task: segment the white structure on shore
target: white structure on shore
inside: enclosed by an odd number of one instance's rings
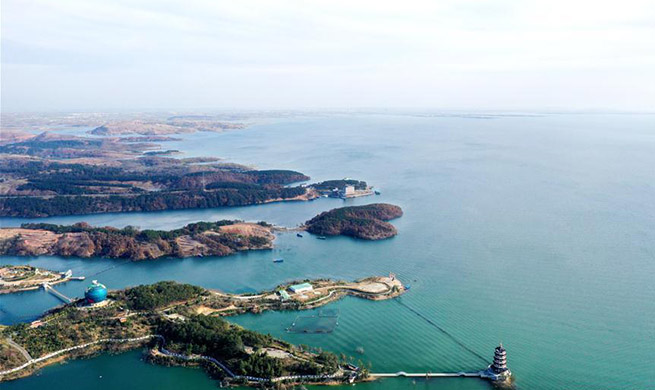
[[[300,294],[307,292],[309,292],[313,290],[313,286],[309,283],[300,283],[302,284],[298,284],[290,286],[289,288],[293,293]]]

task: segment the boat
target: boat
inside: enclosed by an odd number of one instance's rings
[[[302,234],[298,233],[296,234],[298,238],[299,237],[302,238],[304,236]]]
[[[404,286],[403,286],[405,290],[410,290],[411,288],[411,286],[410,285],[406,285]]]
[[[317,239],[324,240],[328,239],[324,236],[318,236]]]
[[[375,195],[381,195],[380,191],[376,191],[378,190],[374,191]]]
[[[277,258],[272,261],[275,263],[280,263],[284,262],[284,259],[282,258]]]

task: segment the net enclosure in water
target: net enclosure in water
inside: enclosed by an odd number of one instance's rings
[[[318,312],[318,314],[309,316],[297,316],[292,324],[287,328],[287,332],[296,333],[332,333],[338,324],[339,311],[335,309],[326,309]]]

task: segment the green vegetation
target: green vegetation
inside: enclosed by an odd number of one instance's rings
[[[189,190],[182,192],[165,191],[141,194],[142,190],[138,190],[139,195],[130,197],[121,195],[111,195],[106,197],[78,196],[25,197],[0,198],[0,216],[40,217],[58,215],[73,215],[112,212],[156,211],[182,209],[229,207],[257,204],[276,199],[288,199],[297,197],[304,194],[306,190],[300,187],[264,188],[258,187],[253,189],[235,188],[222,188],[210,191],[196,190]],[[64,183],[60,183],[62,190],[68,196],[74,191]]]
[[[330,191],[336,188],[340,189],[348,185],[352,185],[357,190],[364,190],[368,188],[366,182],[357,180],[349,179],[344,179],[340,180],[331,180],[320,182],[321,183],[312,184],[312,187],[320,191]]]
[[[387,204],[370,204],[372,205],[346,207],[334,209],[320,214],[305,223],[306,229],[311,233],[324,236],[345,235],[363,239],[374,240],[388,238],[397,234],[395,227],[386,221],[402,216],[402,209],[398,206]]]
[[[11,336],[13,340],[25,348],[32,357],[39,357],[58,350],[99,339],[112,337],[121,338],[139,337],[147,333],[153,318],[146,316],[135,317],[130,324],[122,324],[113,318],[118,312],[117,307],[106,307],[91,311],[83,311],[71,306],[67,306],[47,316],[47,325],[31,329],[28,324],[20,324],[7,327],[2,330],[3,337]]]
[[[283,374],[283,366],[279,359],[269,357],[264,353],[255,353],[242,360],[240,360],[238,364],[239,371],[243,376],[249,373],[258,377],[269,378],[280,376]]]
[[[181,284],[171,281],[163,281],[150,285],[142,285],[126,290],[125,293],[129,307],[136,310],[152,310],[159,307],[164,306],[177,301],[186,300],[198,295],[205,295],[206,291],[202,288],[186,284]]]
[[[0,330],[0,339],[10,337],[25,348],[35,358],[63,349],[103,339],[124,339],[156,334],[164,337],[166,350],[179,354],[212,357],[220,361],[237,374],[268,378],[285,375],[323,374],[336,372],[339,368],[339,360],[336,355],[324,351],[315,354],[298,348],[270,336],[247,330],[217,317],[198,315],[189,315],[188,306],[207,298],[208,292],[203,288],[172,282],[160,282],[153,285],[139,286],[110,294],[110,305],[98,308],[80,308],[73,304],[54,310],[42,318],[43,325],[35,328],[22,324],[5,327]],[[97,351],[139,347],[139,343],[100,344],[70,352],[67,356],[79,356],[91,354]],[[20,364],[20,357],[15,356],[15,350],[0,345],[0,363],[5,369]],[[162,353],[152,353],[152,361],[167,364],[191,364],[187,360],[177,360]],[[225,373],[214,365],[203,361],[202,365],[213,377],[224,377]],[[186,314],[180,319],[173,319],[160,311],[168,305],[167,314]],[[276,350],[284,356],[276,357],[267,355],[266,350]],[[154,348],[157,341],[149,341]]]
[[[10,178],[26,181],[15,185],[11,192],[12,196],[0,198],[0,216],[40,217],[44,216],[139,211],[153,211],[173,209],[208,208],[257,204],[276,199],[288,199],[303,195],[307,189],[300,187],[285,187],[291,183],[308,180],[307,176],[295,171],[279,170],[253,171],[230,165],[195,165],[176,159],[150,156],[122,163],[119,167],[111,166],[11,159],[0,161],[0,170]]]

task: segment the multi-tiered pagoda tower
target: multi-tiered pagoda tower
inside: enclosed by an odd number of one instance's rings
[[[507,357],[506,351],[503,347],[501,342],[500,345],[495,348],[494,357],[491,367],[494,372],[498,374],[508,371],[507,366]]]
[[[494,381],[505,381],[509,380],[511,376],[511,371],[507,367],[507,351],[503,348],[502,343],[497,347],[495,348],[493,362],[484,372],[486,377]]]

